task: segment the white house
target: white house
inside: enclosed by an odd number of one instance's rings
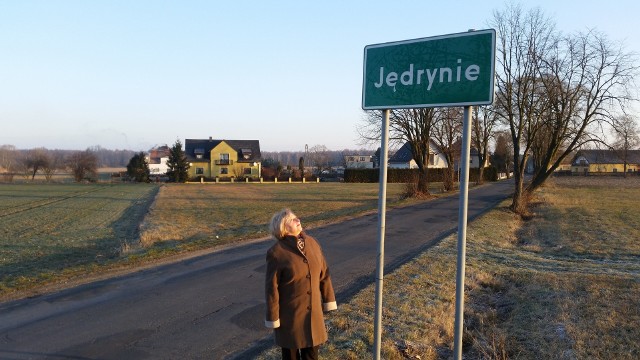
[[[479,168],[480,162],[479,153],[477,149],[472,147],[470,150],[469,165],[470,168]],[[483,167],[485,168],[490,166],[489,158],[487,157],[484,162],[484,166]],[[460,170],[460,159],[458,158],[455,163],[455,168],[459,170]]]
[[[165,175],[168,170],[167,162],[169,158],[170,150],[168,146],[164,145],[151,149],[146,157],[147,162],[149,166],[150,175]]]
[[[389,168],[410,168],[408,169],[418,168],[418,166],[414,159],[409,143],[407,142],[388,160]],[[447,168],[447,161],[439,146],[432,140],[430,139],[428,168]],[[479,168],[479,154],[476,148],[470,148],[470,168]],[[454,163],[454,169],[460,169],[459,157]],[[487,158],[485,161],[484,167],[490,166]]]
[[[388,168],[409,169],[419,168],[415,160],[409,143],[407,142],[391,156],[388,162]],[[430,139],[428,168],[447,168],[447,162],[445,157],[438,146],[433,140]]]

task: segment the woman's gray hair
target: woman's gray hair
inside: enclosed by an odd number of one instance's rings
[[[290,220],[296,217],[291,210],[286,208],[276,213],[272,216],[270,224],[269,229],[271,233],[276,239],[281,240],[287,235],[286,231],[285,226],[289,220]]]

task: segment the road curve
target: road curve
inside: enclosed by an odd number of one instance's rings
[[[37,297],[0,304],[0,359],[248,359],[272,343],[270,332],[263,326],[264,312],[264,284],[265,254],[273,240],[266,240],[245,244],[197,257]],[[373,214],[308,231],[321,242],[330,267],[339,305],[365,286],[372,283],[376,265],[378,229],[377,215]],[[387,211],[385,243],[385,273],[391,271],[457,229],[459,196],[452,196]],[[512,180],[483,185],[469,192],[468,216],[470,220],[483,213],[510,195],[514,189]]]

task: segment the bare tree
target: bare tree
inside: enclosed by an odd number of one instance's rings
[[[36,175],[38,171],[44,168],[48,168],[50,165],[51,159],[46,149],[44,148],[36,148],[28,151],[23,159],[25,167],[30,171],[31,180],[34,180]]]
[[[472,125],[472,143],[478,151],[479,167],[478,180],[478,184],[483,183],[484,166],[487,162],[489,155],[489,144],[494,134],[494,130],[497,125],[497,117],[491,106],[478,106],[473,108]]]
[[[432,128],[436,118],[437,109],[433,108],[420,108],[418,109],[402,109],[390,111],[389,132],[389,140],[391,144],[409,143],[414,159],[419,169],[418,185],[416,189],[417,195],[429,195],[428,166],[430,148],[430,140]],[[380,111],[369,111],[364,119],[362,124],[357,129],[360,137],[363,143],[372,143],[381,139],[382,116]]]
[[[624,176],[627,177],[628,157],[628,151],[640,147],[640,129],[636,118],[630,115],[623,115],[615,119],[613,125],[614,125],[615,139],[613,146],[620,155],[624,163]]]
[[[638,69],[633,55],[626,53],[618,46],[596,31],[592,30],[585,33],[560,37],[553,43],[552,51],[543,58],[538,73],[544,87],[544,106],[540,110],[545,116],[545,144],[540,165],[526,189],[530,193],[544,183],[547,179],[560,164],[563,159],[587,142],[598,140],[593,131],[602,127],[605,122],[615,122],[614,114],[626,108],[632,98],[629,87],[633,82]]]
[[[80,182],[86,179],[93,181],[97,178],[97,172],[98,160],[94,153],[88,149],[87,150],[74,152],[67,159],[67,165],[73,174],[75,181]]]
[[[48,155],[49,159],[46,164],[42,165],[42,171],[44,175],[47,182],[51,181],[57,170],[59,170],[63,165],[61,158],[54,153],[49,152]]]
[[[532,142],[536,135],[540,120],[538,111],[539,106],[542,83],[537,77],[541,59],[550,51],[554,26],[549,19],[545,17],[539,9],[531,10],[526,13],[518,5],[508,5],[504,12],[495,11],[491,22],[498,35],[496,42],[496,94],[494,106],[495,113],[502,122],[507,125],[512,138],[515,186],[511,209],[517,212],[524,212],[526,208],[524,189],[524,176]]]
[[[463,116],[461,108],[443,108],[437,110],[437,121],[433,124],[432,133],[432,139],[439,147],[446,159],[447,163],[447,167],[444,172],[443,185],[445,191],[449,191],[454,190],[455,176],[456,171],[455,167],[460,158],[462,142],[460,141],[462,134],[462,120]]]
[[[555,32],[552,22],[537,9],[523,13],[520,7],[511,5],[505,12],[495,12],[493,21],[498,33],[497,49],[496,98],[496,113],[509,127],[513,142],[515,189],[511,208],[517,212],[524,212],[528,195],[541,186],[566,157],[585,143],[598,140],[595,131],[632,100],[629,90],[638,69],[634,62],[634,57],[618,48],[604,36],[593,30],[575,35],[561,35]],[[528,158],[535,151],[537,168],[531,180],[524,188],[524,173]]]
[[[15,164],[17,155],[15,146],[6,144],[0,146],[0,166],[3,171],[3,180],[9,182],[13,181],[13,176],[15,169]]]
[[[29,168],[28,154],[26,151],[22,151],[18,150],[15,162],[14,169],[15,173],[23,177],[26,182],[30,179],[32,171],[30,167]]]
[[[315,145],[309,149],[309,157],[310,163],[305,165],[310,165],[315,168],[317,173],[319,173],[324,169],[329,168],[329,152],[328,148],[324,145]]]

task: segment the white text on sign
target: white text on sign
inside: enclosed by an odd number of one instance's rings
[[[426,91],[430,91],[437,77],[439,83],[448,82],[453,82],[454,70],[448,67],[435,68],[431,69],[417,69],[414,73],[414,64],[410,64],[408,70],[403,72],[399,78],[401,84],[405,86],[414,86],[414,78],[417,86],[427,83]],[[461,82],[462,73],[467,81],[473,81],[477,80],[480,73],[480,68],[477,64],[472,64],[466,67],[463,72],[461,64],[463,60],[459,59],[457,61],[458,65],[455,69],[455,82]],[[378,82],[374,83],[375,88],[380,88],[384,85],[392,87],[395,93],[398,79],[398,72],[388,72],[385,77],[384,71],[384,67],[380,67],[380,77]]]

